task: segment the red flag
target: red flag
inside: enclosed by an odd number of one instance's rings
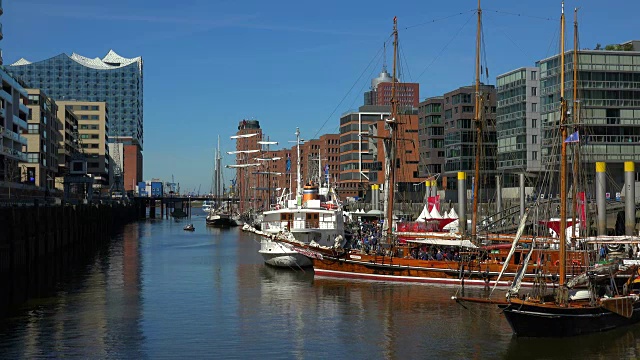
[[[585,199],[585,192],[578,192],[577,195],[577,201],[579,217],[582,226],[585,226],[586,222],[586,218]]]

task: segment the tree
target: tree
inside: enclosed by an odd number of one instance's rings
[[[10,158],[5,156],[3,164],[4,172],[4,180],[8,185],[8,198],[11,199],[11,191],[12,185],[16,182],[20,180],[21,175],[21,171],[19,166],[17,160]]]
[[[601,44],[599,43],[597,43],[595,49],[593,50],[601,50]]]

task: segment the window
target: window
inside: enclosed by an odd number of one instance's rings
[[[531,87],[531,96],[537,96],[537,88],[535,87]]]
[[[531,140],[532,140],[532,144],[537,144],[537,135],[532,135]]]
[[[39,153],[28,153],[27,156],[27,161],[30,163],[39,163]]]
[[[531,119],[531,128],[537,128],[537,119]]]
[[[31,134],[39,134],[39,124],[28,124],[28,133]]]
[[[531,80],[537,80],[537,71],[531,71]]]
[[[89,106],[84,105],[80,107],[80,110],[89,110]]]
[[[538,158],[538,152],[536,151],[532,151],[531,154],[531,160],[537,160]]]
[[[91,106],[91,110],[95,111],[99,110],[99,106]]]
[[[537,103],[531,103],[531,111],[533,112],[537,112]]]
[[[88,115],[81,115],[80,118],[82,120],[87,120],[89,119]]]

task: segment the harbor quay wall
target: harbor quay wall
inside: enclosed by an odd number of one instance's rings
[[[32,206],[20,206],[0,207],[0,316],[11,306],[23,303],[32,298],[46,296],[49,292],[54,291],[60,280],[69,275],[75,269],[80,269],[92,261],[99,250],[109,243],[112,235],[125,224],[139,219],[139,203],[127,204],[88,204],[53,206],[40,206],[36,203]]]

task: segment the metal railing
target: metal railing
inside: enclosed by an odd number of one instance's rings
[[[283,230],[316,229],[336,229],[336,225],[335,221],[314,221],[294,220],[292,221],[277,221],[263,222],[262,224],[265,230],[271,229],[272,230]]]

